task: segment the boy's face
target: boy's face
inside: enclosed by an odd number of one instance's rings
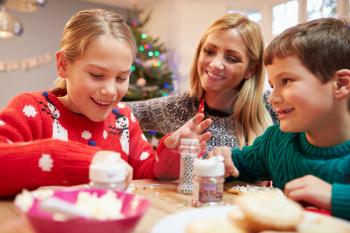
[[[317,77],[304,67],[296,56],[290,56],[283,59],[274,58],[273,64],[267,66],[269,82],[273,90],[269,100],[278,116],[280,121],[280,127],[283,132],[307,132],[311,133],[331,127],[329,124],[335,124],[331,119],[334,114],[334,102],[333,93],[334,87],[333,82],[322,83]]]
[[[86,49],[82,57],[72,62],[68,62],[66,79],[67,85],[67,95],[60,100],[73,112],[84,115],[94,122],[99,122],[105,120],[114,108],[127,93],[130,73],[130,69],[133,59],[132,52],[129,46],[125,43],[109,35],[104,35],[91,42]]]

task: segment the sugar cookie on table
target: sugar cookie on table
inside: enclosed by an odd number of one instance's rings
[[[236,201],[236,205],[240,208],[244,215],[244,221],[247,226],[252,230],[257,232],[266,230],[287,231],[294,231],[301,222],[304,216],[303,212],[303,208],[297,203],[282,196],[276,193],[264,192],[256,193],[250,193],[238,196]]]
[[[226,218],[222,218],[218,219],[208,219],[202,220],[204,219],[194,221],[189,224],[186,228],[186,233],[243,233],[247,232],[243,230],[236,226],[230,221]]]
[[[350,231],[350,223],[330,216],[322,215],[318,214],[314,214],[310,216],[306,216],[299,226],[298,227],[298,233],[331,233],[329,232],[336,233],[349,233]]]

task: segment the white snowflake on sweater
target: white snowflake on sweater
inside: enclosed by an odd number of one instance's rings
[[[107,131],[105,129],[103,132],[103,138],[106,139],[107,139],[108,135]]]
[[[142,160],[142,161],[147,159],[150,155],[148,152],[142,152],[140,156],[140,160]]]
[[[23,113],[28,117],[32,117],[34,118],[36,116],[37,112],[34,106],[30,105],[25,105],[23,109]]]
[[[127,106],[123,103],[118,103],[117,107],[118,106],[120,108],[125,108]]]
[[[1,120],[0,121],[0,126],[6,125],[5,124],[5,122]]]
[[[38,163],[39,167],[43,170],[41,171],[50,172],[52,170],[53,164],[53,159],[52,159],[50,154],[42,154],[39,160],[39,165]]]
[[[89,131],[85,130],[81,133],[83,139],[88,140],[92,137],[92,135]]]

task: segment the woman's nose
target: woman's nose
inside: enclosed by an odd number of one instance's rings
[[[212,67],[217,69],[222,70],[224,69],[224,64],[223,62],[220,58],[216,57],[210,64]]]

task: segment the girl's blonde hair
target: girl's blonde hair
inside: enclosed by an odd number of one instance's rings
[[[130,29],[123,17],[119,14],[114,12],[101,9],[92,9],[90,10],[84,10],[79,12],[72,16],[65,26],[61,40],[61,49],[68,61],[72,62],[77,59],[83,56],[85,50],[89,44],[100,36],[105,35],[112,35],[117,39],[127,43],[131,47],[134,59],[137,51],[137,47]],[[65,79],[59,78],[55,80],[55,89],[66,90],[66,84]]]
[[[235,127],[240,146],[249,145],[253,142],[256,137],[263,133],[268,126],[272,123],[265,106],[263,100],[264,75],[263,64],[263,55],[264,45],[259,25],[241,14],[235,13],[230,13],[224,15],[209,26],[202,36],[196,49],[190,73],[190,96],[199,99],[203,98],[204,92],[198,72],[197,65],[200,53],[205,42],[208,36],[212,33],[225,30],[235,29],[240,34],[241,38],[245,45],[248,53],[249,62],[247,70],[249,71],[250,77],[241,84],[238,89],[239,93],[233,106],[233,114]]]

